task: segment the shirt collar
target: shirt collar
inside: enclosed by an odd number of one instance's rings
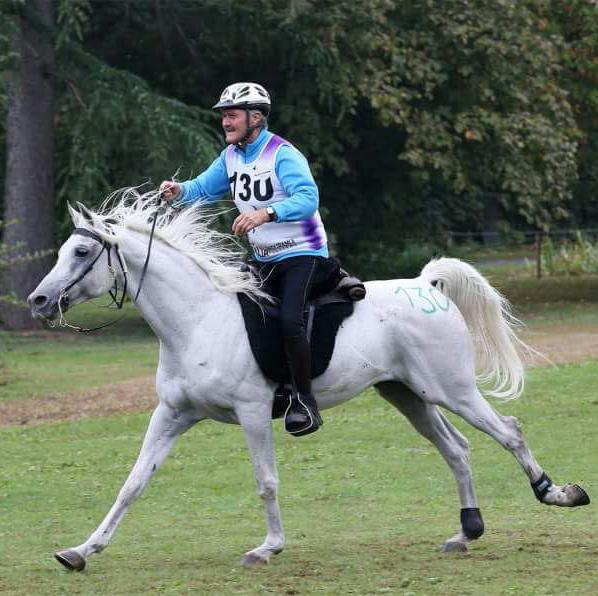
[[[273,134],[262,128],[256,140],[248,144],[245,149],[241,149],[235,145],[235,151],[242,153],[245,157],[245,162],[250,162],[256,159],[262,149],[272,135]]]

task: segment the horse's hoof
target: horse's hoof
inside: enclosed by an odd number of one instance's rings
[[[445,553],[458,552],[467,552],[468,550],[467,546],[464,542],[454,541],[446,541],[441,548],[441,552]]]
[[[54,555],[55,559],[59,562],[70,571],[81,571],[85,568],[86,562],[84,558],[80,554],[74,550],[63,550],[65,551],[56,552]]]
[[[588,495],[583,488],[578,485],[574,485],[568,484],[564,489],[570,500],[571,507],[582,506],[590,504],[590,499]]]
[[[267,564],[270,560],[266,557],[264,557],[252,552],[248,552],[242,557],[241,562],[242,566],[247,568],[254,567]]]

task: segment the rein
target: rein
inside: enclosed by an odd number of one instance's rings
[[[60,316],[58,325],[62,327],[68,327],[82,333],[89,333],[109,326],[123,319],[125,315],[103,324],[90,328],[69,324],[65,317],[62,309],[63,303],[68,307],[68,291],[87,276],[101,256],[106,250],[109,270],[114,278],[114,286],[108,291],[112,301],[108,306],[116,305],[117,310],[122,310],[128,285],[128,272],[118,244],[111,245],[98,234],[85,228],[75,228],[72,233],[93,239],[102,245],[102,249],[95,258],[77,278],[62,289],[59,294],[58,305]],[[160,204],[154,213],[147,252],[138,287],[132,302],[136,302],[140,294],[148,267],[151,251]],[[117,277],[112,266],[111,252],[114,248],[124,279],[124,284],[120,298],[118,298],[119,291]]]

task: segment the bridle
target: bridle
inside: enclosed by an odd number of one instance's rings
[[[117,244],[108,242],[97,233],[85,228],[75,228],[72,233],[90,238],[101,244],[102,248],[93,260],[76,279],[60,290],[58,301],[58,308],[60,316],[58,325],[62,327],[68,327],[82,333],[87,333],[107,327],[123,319],[125,315],[103,324],[90,328],[70,324],[65,318],[62,308],[64,303],[68,308],[68,291],[88,275],[102,255],[106,250],[109,270],[113,276],[114,284],[108,292],[112,300],[108,307],[115,305],[117,310],[122,310],[128,285],[128,272],[125,261]],[[132,302],[137,302],[147,270],[160,206],[154,213],[146,257],[137,290]],[[124,283],[121,291],[118,287],[118,278],[113,269],[111,255],[113,248],[124,277]],[[119,290],[121,294],[119,299]]]
[[[80,275],[73,280],[60,290],[58,301],[58,306],[60,317],[58,325],[62,327],[68,327],[82,333],[86,333],[98,330],[106,327],[122,319],[124,315],[112,321],[90,328],[86,328],[79,325],[72,325],[66,320],[63,310],[63,305],[68,306],[69,300],[68,295],[68,291],[85,278],[92,270],[104,252],[106,252],[108,261],[108,267],[114,278],[114,283],[109,292],[112,301],[108,306],[115,305],[118,310],[122,309],[128,284],[128,271],[120,250],[118,244],[112,244],[105,240],[98,234],[85,228],[75,228],[71,234],[78,235],[90,238],[101,244],[102,248],[93,260],[87,266]],[[120,298],[119,297],[118,279],[112,266],[112,252],[113,248],[124,277],[124,283]]]

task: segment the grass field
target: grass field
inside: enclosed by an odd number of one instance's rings
[[[536,502],[525,478],[512,457],[489,438],[459,423],[471,440],[474,471],[487,532],[466,555],[441,555],[436,548],[458,528],[459,507],[451,474],[433,448],[422,439],[385,403],[370,392],[345,406],[325,413],[325,427],[313,437],[298,441],[284,434],[276,422],[276,438],[281,484],[281,504],[288,537],[287,549],[265,568],[244,571],[238,564],[240,555],[263,539],[263,516],[240,429],[206,421],[181,438],[169,460],[124,521],[111,547],[91,559],[84,574],[67,573],[51,559],[52,551],[82,542],[105,514],[135,458],[148,416],[137,415],[0,431],[3,459],[0,477],[1,524],[0,592],[19,594],[99,594],[184,593],[375,594],[588,594],[597,592],[598,518],[594,505],[576,510],[551,509]],[[535,454],[557,482],[580,482],[592,496],[598,494],[593,423],[598,410],[596,390],[597,362],[532,371],[527,394],[519,402],[502,405],[501,411],[518,416]]]
[[[288,540],[286,550],[263,569],[244,570],[238,563],[243,552],[261,543],[264,533],[263,512],[240,429],[205,421],[181,438],[169,460],[125,519],[107,551],[91,558],[85,573],[68,573],[51,558],[54,551],[81,543],[103,518],[134,462],[150,414],[133,414],[40,425],[0,428],[0,594],[141,594],[145,593],[274,594],[591,594],[598,593],[598,522],[595,505],[570,511],[539,505],[514,459],[492,440],[458,420],[454,421],[472,442],[472,464],[487,533],[465,554],[440,555],[438,546],[459,528],[459,507],[454,480],[438,453],[372,391],[344,406],[324,413],[325,425],[316,435],[298,440],[284,434],[279,421],[275,425],[281,487],[280,500]],[[49,395],[66,400],[71,393],[127,379],[146,379],[155,369],[158,343],[130,309],[124,320],[93,338],[59,331],[20,335],[0,333],[0,402],[15,403]],[[593,498],[598,496],[595,420],[598,416],[597,361],[529,371],[528,389],[520,401],[494,405],[503,413],[517,416],[536,456],[555,481],[580,483]],[[581,301],[559,302],[545,289],[540,302],[523,303],[518,310],[534,330],[567,324],[592,330],[598,325],[598,305]],[[109,320],[113,314],[87,307],[73,311],[72,318],[87,324]]]
[[[20,399],[59,394],[97,387],[110,382],[145,377],[154,373],[156,365],[158,343],[145,323],[131,305],[127,304],[124,313],[124,319],[112,326],[93,334],[80,334],[68,329],[45,330],[23,334],[17,334],[0,331],[0,400]],[[69,313],[69,319],[90,327],[116,318],[120,315],[111,310],[99,309],[90,303],[73,309],[73,314]]]

